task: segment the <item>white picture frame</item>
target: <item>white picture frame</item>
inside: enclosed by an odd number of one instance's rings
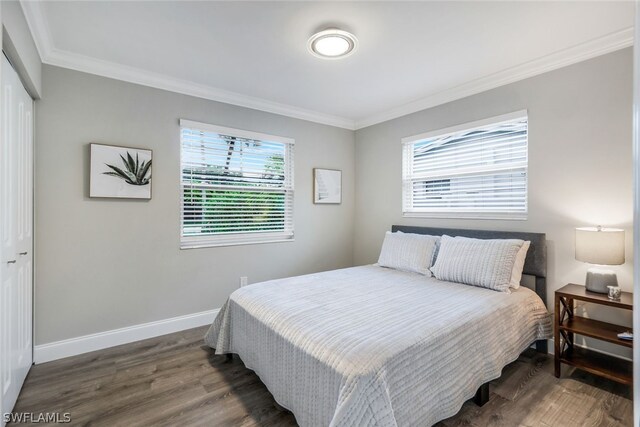
[[[151,199],[152,150],[129,147],[90,143],[90,189],[89,194],[91,198],[115,198],[138,199]]]
[[[314,204],[341,204],[342,200],[342,171],[340,170],[314,168]]]

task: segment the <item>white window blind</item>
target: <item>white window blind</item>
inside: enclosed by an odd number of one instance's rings
[[[181,172],[182,194],[181,248],[270,242],[292,240],[294,236],[293,217],[293,204],[294,192],[293,169],[294,141],[291,139],[181,120]]]
[[[471,218],[526,219],[527,209],[528,121],[526,111],[511,114],[403,139],[403,212],[405,216]]]

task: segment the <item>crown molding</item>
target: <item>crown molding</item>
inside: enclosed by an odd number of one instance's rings
[[[628,47],[633,45],[634,35],[633,26],[620,31],[568,48],[520,65],[444,90],[395,108],[355,121],[356,130],[453,101],[531,77],[564,67],[621,49]]]
[[[267,100],[192,82],[116,63],[61,50],[54,46],[52,36],[39,1],[29,1],[21,0],[21,5],[41,59],[43,63],[105,77],[210,100],[294,118],[351,130],[355,130],[353,120]]]
[[[57,49],[53,44],[53,39],[39,1],[20,0],[21,5],[43,63],[187,95],[304,120],[351,130],[356,130],[489,90],[602,55],[633,45],[634,32],[632,27],[568,48],[520,65],[437,92],[403,105],[357,120],[321,113],[192,82],[152,72]]]
[[[32,1],[20,0],[20,4],[24,15],[33,38],[39,55],[42,62],[44,62],[44,58],[53,50],[52,37],[47,21],[42,12],[41,7],[38,1]]]
[[[287,105],[191,82],[111,62],[59,50],[54,48],[42,61],[47,64],[141,85],[238,106],[294,118],[351,130],[355,130],[353,120]]]

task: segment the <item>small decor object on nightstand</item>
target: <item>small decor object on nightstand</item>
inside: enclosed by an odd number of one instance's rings
[[[624,241],[624,229],[604,228],[599,227],[591,227],[577,228],[575,232],[575,259],[589,264],[608,265],[619,265],[624,264],[625,260]],[[618,286],[617,277],[614,271],[607,269],[592,267],[587,271],[586,284],[587,291],[609,294],[608,286]]]
[[[152,154],[151,150],[96,144],[90,144],[90,197],[122,198],[151,199],[151,174]]]
[[[342,172],[339,170],[319,169],[317,167],[314,171],[314,204],[341,204],[341,180]]]
[[[615,301],[620,300],[621,294],[622,291],[620,287],[616,286],[608,286],[608,298]]]

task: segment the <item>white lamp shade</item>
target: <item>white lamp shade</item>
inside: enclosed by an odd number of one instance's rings
[[[604,265],[619,265],[624,264],[625,260],[624,239],[624,230],[620,229],[593,227],[585,227],[583,228],[576,228],[575,237],[575,259],[586,263]]]

